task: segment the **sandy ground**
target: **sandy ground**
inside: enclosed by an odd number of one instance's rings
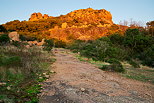
[[[57,61],[53,64],[51,69],[56,72],[55,74],[51,76],[48,80],[43,83],[44,88],[41,94],[40,101],[40,103],[154,103],[154,85],[133,80],[122,77],[116,73],[102,71],[95,66],[91,64],[86,62],[80,61],[76,59],[75,55],[64,49],[56,49],[54,51]]]

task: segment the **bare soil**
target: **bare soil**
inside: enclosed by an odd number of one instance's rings
[[[40,97],[40,103],[154,103],[154,85],[130,79],[123,77],[116,73],[103,71],[99,69],[95,66],[92,64],[86,62],[80,61],[76,58],[74,54],[65,49],[55,49],[54,52],[56,60],[57,61],[53,64],[51,69],[57,73],[51,75],[49,79],[43,83],[43,90]]]

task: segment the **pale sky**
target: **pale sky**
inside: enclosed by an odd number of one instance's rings
[[[17,20],[23,21],[24,20],[28,20],[31,14],[35,12],[40,12],[43,14],[47,14],[50,16],[55,16],[64,15],[74,10],[81,9],[85,9],[90,7],[94,9],[106,9],[106,10],[111,12],[113,18],[113,22],[117,24],[121,21],[127,20],[128,22],[131,19],[138,22],[139,21],[143,23],[144,24],[149,21],[153,21],[154,19],[154,0],[0,0],[0,24],[2,24],[10,21]]]

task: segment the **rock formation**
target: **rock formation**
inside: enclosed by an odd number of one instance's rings
[[[19,34],[16,32],[10,32],[12,33],[8,33],[10,34],[8,35],[11,41],[20,41],[19,38]]]
[[[95,10],[91,8],[86,8],[88,9],[81,9],[73,11],[65,15],[62,15],[57,17],[53,17],[49,16],[46,14],[42,15],[41,13],[33,13],[30,18],[29,20],[32,21],[37,21],[39,22],[34,22],[40,24],[39,20],[46,19],[47,19],[40,23],[45,23],[41,25],[43,26],[41,27],[48,27],[43,29],[42,30],[50,32],[48,36],[48,38],[52,38],[63,41],[68,42],[72,40],[93,40],[101,37],[104,36],[110,35],[110,34],[115,32],[119,32],[119,28],[117,24],[117,26],[113,26],[114,24],[112,20],[112,16],[110,12],[104,9],[96,10]],[[48,19],[49,17],[51,19]],[[48,28],[49,27],[51,28]],[[113,29],[114,28],[116,29]]]
[[[34,21],[42,19],[46,19],[50,17],[46,14],[42,15],[41,13],[34,13],[30,15],[32,16],[28,19],[31,21]]]
[[[68,15],[61,16],[61,18],[65,19],[63,20],[71,21],[77,23],[81,23],[86,25],[89,24],[95,25],[100,24],[105,25],[103,24],[108,24],[112,25],[113,24],[112,17],[111,13],[108,11],[104,9],[99,10],[95,10],[91,8],[86,8],[88,9],[82,9],[76,10],[67,14]]]

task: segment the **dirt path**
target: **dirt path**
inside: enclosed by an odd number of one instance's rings
[[[82,62],[75,58],[74,54],[72,54],[68,51],[64,49],[57,49],[56,54],[55,52],[55,57],[57,60],[53,65],[52,71],[53,70],[57,73],[52,76],[47,81],[43,83],[44,87],[44,89],[41,95],[42,95],[40,99],[40,103],[154,103],[154,85],[133,80],[122,77],[115,73],[111,73],[103,71],[99,69],[93,65],[85,62]]]

